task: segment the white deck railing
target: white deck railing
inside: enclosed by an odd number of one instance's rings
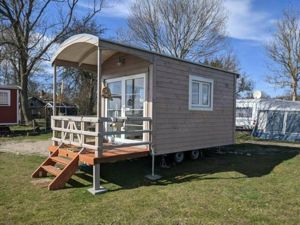
[[[53,133],[52,140],[59,143],[69,144],[77,147],[81,147],[90,149],[102,152],[104,148],[103,145],[103,141],[105,137],[117,135],[136,134],[143,134],[143,141],[138,141],[131,143],[121,143],[116,145],[112,143],[109,145],[105,146],[105,149],[111,149],[117,146],[120,147],[130,146],[145,145],[151,145],[151,137],[150,133],[152,132],[151,123],[151,117],[122,117],[114,118],[102,117],[99,119],[96,117],[82,116],[51,116],[51,126]],[[139,130],[125,130],[124,128],[126,123],[137,122],[143,122],[143,129]],[[107,126],[108,123],[117,123],[122,124],[122,130],[108,131]]]

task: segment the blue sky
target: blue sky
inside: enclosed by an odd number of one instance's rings
[[[268,84],[265,77],[269,72],[267,67],[268,61],[264,47],[265,45],[270,39],[276,23],[278,19],[282,16],[282,11],[286,8],[292,6],[300,9],[300,0],[224,0],[224,5],[228,15],[227,33],[232,47],[239,60],[241,69],[244,72],[255,82],[255,89],[262,90],[273,96],[280,95],[288,90],[276,89]],[[103,37],[109,38],[114,37],[116,32],[119,28],[127,26],[126,20],[129,14],[130,9],[130,5],[133,0],[116,0],[108,6],[104,8],[102,12],[96,17],[97,22],[103,25],[107,30]]]
[[[277,21],[281,18],[283,10],[289,7],[297,8],[300,9],[300,0],[223,0],[228,15],[227,32],[232,48],[238,58],[242,72],[247,74],[255,83],[255,89],[263,91],[272,96],[277,96],[285,93],[289,90],[277,89],[266,82],[266,75],[270,75],[267,66],[269,63],[265,50],[265,45],[271,37]],[[134,0],[110,0],[107,6],[97,15],[96,20],[97,22],[107,29],[104,35],[104,37],[109,39],[115,37],[116,31],[120,28],[126,28],[127,25],[126,21],[130,12],[130,5]],[[86,1],[80,2],[83,10],[85,7]]]

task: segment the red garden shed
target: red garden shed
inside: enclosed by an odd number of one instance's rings
[[[0,85],[0,126],[6,125],[4,126],[18,124],[20,119],[19,108],[19,88],[18,86],[10,85]]]

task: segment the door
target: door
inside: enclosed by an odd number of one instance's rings
[[[106,117],[144,117],[145,93],[145,74],[139,74],[141,75],[128,76],[120,78],[112,79],[106,81],[109,88],[112,94],[112,100],[106,100]],[[116,140],[123,142],[134,142],[143,140],[143,133],[139,134],[135,134],[117,135]],[[125,123],[125,131],[136,130],[143,130],[143,121],[133,121],[135,122]],[[109,130],[113,130],[108,124],[107,129]]]

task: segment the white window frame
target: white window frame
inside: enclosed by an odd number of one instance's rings
[[[9,90],[0,90],[0,92],[5,93],[9,94],[8,95],[8,104],[0,104],[0,107],[10,107],[11,105],[11,91]]]
[[[213,102],[214,84],[214,80],[212,79],[205,78],[200,76],[192,75],[190,75],[189,78],[189,110],[193,110],[208,111],[213,111]],[[209,83],[211,87],[210,90],[210,105],[208,106],[200,104],[192,104],[192,87],[193,81],[199,82],[199,83],[203,82],[205,83]],[[199,92],[199,99],[202,99],[202,91],[200,87]]]

